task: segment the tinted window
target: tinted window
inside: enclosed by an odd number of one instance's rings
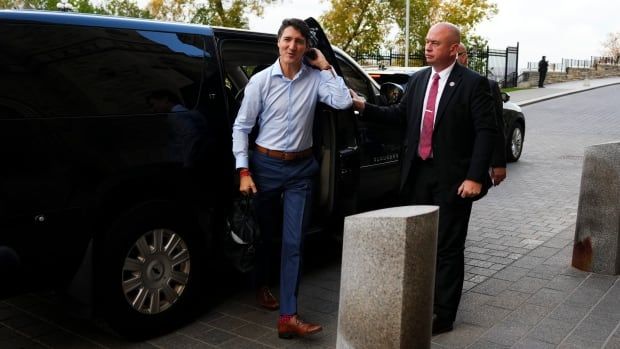
[[[363,96],[366,98],[372,98],[373,94],[368,83],[367,78],[356,69],[343,60],[339,60],[339,64],[345,81],[348,87],[354,90],[358,94]]]
[[[199,36],[181,34],[105,28],[46,25],[2,24],[0,28],[0,75],[2,79],[0,94],[7,102],[9,109],[21,116],[47,117],[58,116],[139,114],[151,112],[152,108],[146,98],[154,91],[166,90],[176,95],[181,103],[188,109],[193,109],[198,101],[205,59],[204,40]]]

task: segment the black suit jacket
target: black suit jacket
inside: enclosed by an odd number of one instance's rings
[[[496,143],[491,162],[491,167],[506,167],[506,152],[504,127],[503,110],[503,101],[501,97],[501,91],[498,84],[495,80],[488,80],[493,98],[496,122],[497,130]]]
[[[439,171],[439,185],[442,192],[456,194],[457,188],[466,178],[483,184],[482,197],[490,185],[489,168],[497,131],[492,97],[487,79],[472,71],[459,65],[455,64],[446,84],[440,99],[435,119],[432,144],[434,162]],[[431,72],[431,67],[417,72],[410,78],[405,95],[398,105],[383,107],[367,104],[361,118],[381,122],[403,122],[406,128],[406,148],[401,170],[401,190],[404,185],[410,172],[415,170],[413,161],[417,155],[424,98]]]

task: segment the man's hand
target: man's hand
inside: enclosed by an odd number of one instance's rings
[[[321,70],[324,70],[331,69],[331,66],[321,51],[315,48],[311,48],[307,51],[313,50],[316,54],[316,58],[311,60],[308,56],[308,62],[313,66]]]
[[[465,180],[459,187],[456,194],[463,198],[471,198],[476,196],[480,194],[482,188],[482,184],[471,180]]]
[[[255,194],[257,191],[256,187],[251,176],[247,175],[248,176],[241,176],[240,179],[240,187],[239,189],[242,194],[247,195],[251,194]]]
[[[365,104],[366,100],[362,97],[358,95],[357,94],[354,90],[350,89],[349,89],[353,104],[353,109],[357,111],[363,111],[365,107]]]
[[[496,168],[491,168],[491,176],[494,186],[496,186],[500,184],[507,176],[507,172],[505,167],[494,167]]]

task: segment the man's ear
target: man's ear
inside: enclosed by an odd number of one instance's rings
[[[450,54],[456,56],[458,55],[458,50],[459,44],[457,43],[453,44],[452,43],[450,50]]]

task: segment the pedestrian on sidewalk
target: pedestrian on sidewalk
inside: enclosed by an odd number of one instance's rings
[[[547,73],[548,67],[548,61],[546,61],[546,56],[542,56],[542,58],[539,62],[538,65],[539,79],[538,86],[539,88],[543,88],[545,78]]]
[[[297,299],[301,270],[302,248],[303,238],[309,223],[313,182],[320,167],[313,156],[312,141],[312,126],[317,103],[321,102],[337,109],[348,109],[351,105],[351,97],[342,77],[338,76],[321,52],[309,46],[310,30],[306,23],[299,19],[285,19],[279,29],[277,41],[280,56],[275,63],[252,77],[245,88],[245,95],[233,127],[233,150],[240,179],[240,193],[255,194],[255,206],[263,241],[258,248],[257,277],[257,300],[261,306],[273,310],[279,309],[278,334],[280,338],[289,338],[317,333],[322,329],[321,325],[302,322],[297,313]],[[267,288],[271,240],[281,225],[282,231],[280,278],[280,303]],[[248,155],[248,136],[258,122],[259,130],[253,155]],[[279,207],[283,202],[283,220],[279,223]],[[311,67],[302,61],[305,54]]]
[[[367,103],[352,91],[354,108],[361,112],[360,119],[401,124],[406,130],[406,150],[401,168],[401,196],[403,205],[439,205],[439,219],[432,331],[434,335],[452,330],[461,296],[464,279],[464,253],[467,230],[473,202],[481,198],[492,184],[489,174],[489,169],[497,131],[492,97],[487,79],[455,62],[460,41],[460,30],[452,23],[439,23],[432,26],[426,35],[425,56],[430,67],[417,72],[410,78],[405,95],[399,104],[381,107]]]

